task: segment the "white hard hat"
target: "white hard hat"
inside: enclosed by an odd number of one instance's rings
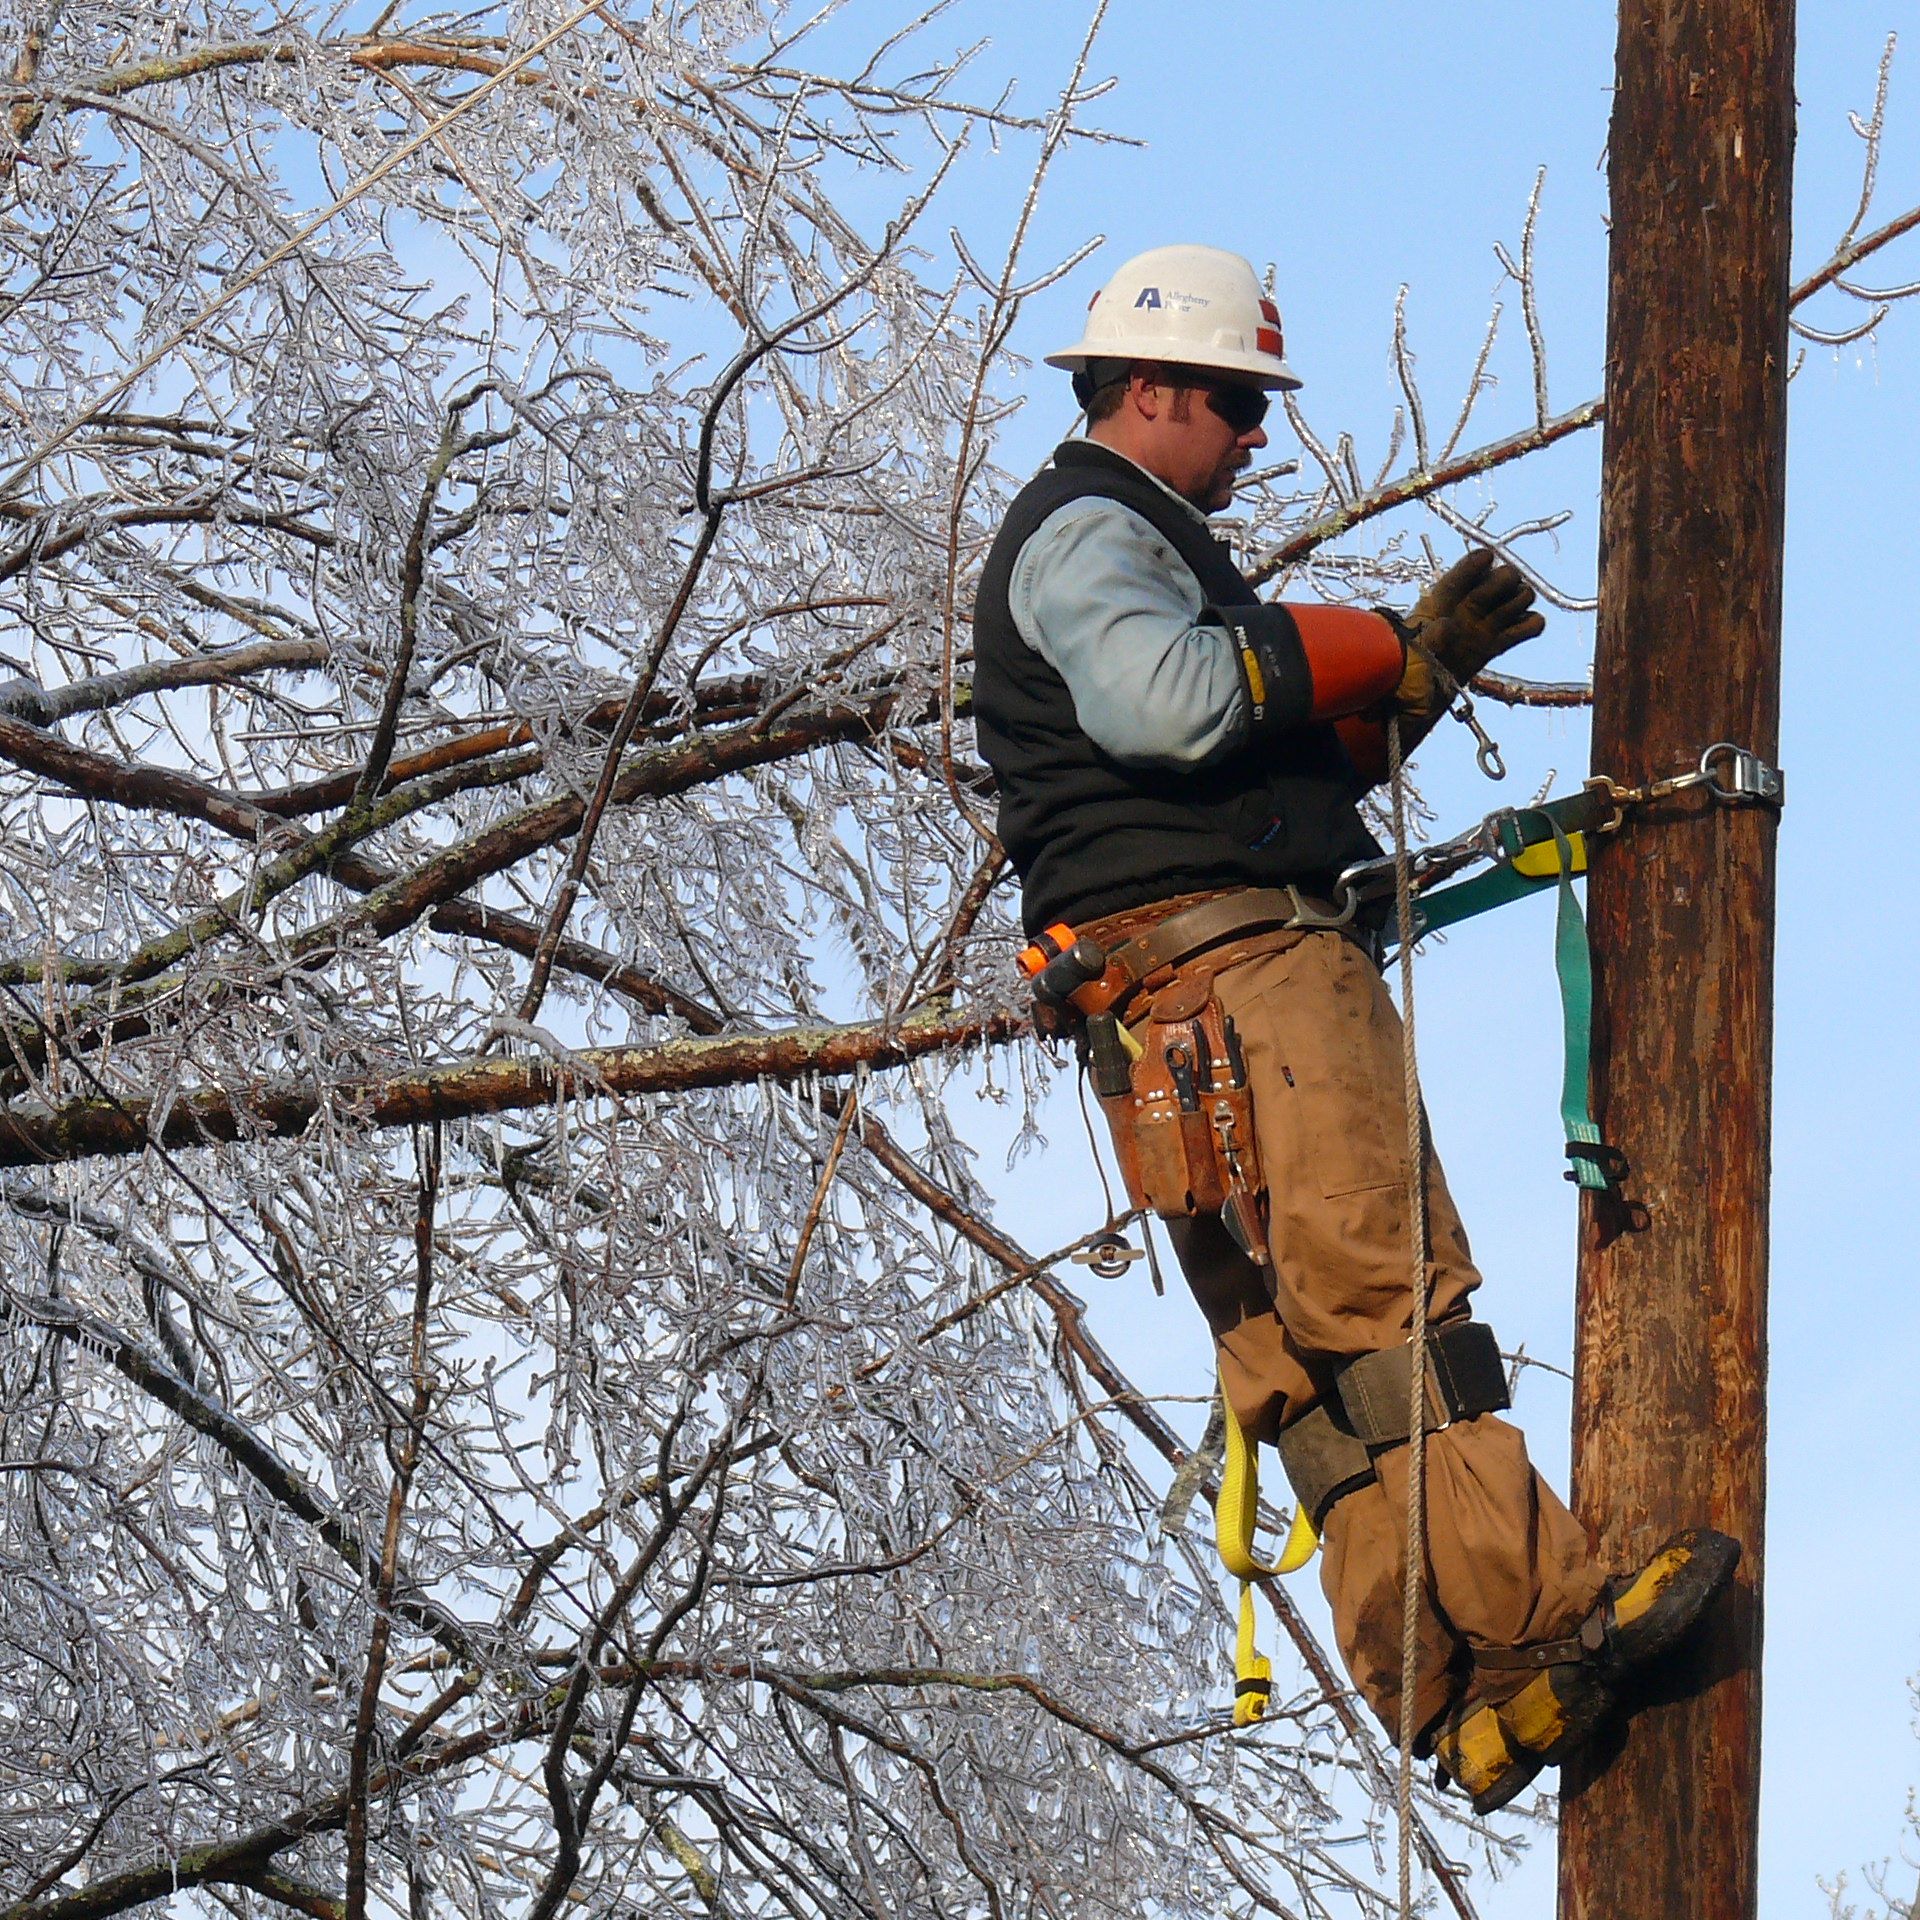
[[[1235,253],[1200,245],[1171,245],[1147,251],[1127,261],[1091,301],[1080,341],[1046,357],[1046,364],[1084,375],[1099,361],[1155,361],[1237,374],[1266,389],[1295,389],[1302,384],[1285,362],[1280,318],[1275,304],[1265,297],[1250,262]]]

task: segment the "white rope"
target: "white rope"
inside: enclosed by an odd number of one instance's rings
[[[1407,1132],[1409,1236],[1411,1256],[1410,1392],[1408,1414],[1408,1485],[1403,1586],[1401,1690],[1398,1739],[1398,1897],[1402,1920],[1413,1920],[1413,1756],[1419,1619],[1426,1558],[1424,1446],[1428,1298],[1426,1141],[1416,1059],[1413,959],[1413,904],[1399,716],[1393,715],[1386,724],[1394,844],[1395,896],[1403,1026],[1403,1075]]]

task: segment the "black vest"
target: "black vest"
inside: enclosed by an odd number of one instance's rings
[[[1008,601],[1013,566],[1024,544],[1051,514],[1071,500],[1091,495],[1119,500],[1153,525],[1194,573],[1208,602],[1221,607],[1253,605],[1258,598],[1220,542],[1132,462],[1091,441],[1069,441],[1016,497],[985,561],[975,608],[974,712],[980,749],[999,780],[999,835],[1022,878],[1024,924],[1030,933],[1061,920],[1074,924],[1189,892],[1241,885],[1295,884],[1324,893],[1342,868],[1381,851],[1355,808],[1364,786],[1331,725],[1309,724],[1249,744],[1202,769],[1170,770],[1124,766],[1081,731],[1067,683],[1017,631]]]

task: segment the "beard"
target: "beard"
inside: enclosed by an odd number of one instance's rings
[[[1236,481],[1241,473],[1247,470],[1251,463],[1250,456],[1235,455],[1216,469],[1208,490],[1206,510],[1219,513],[1232,504]]]

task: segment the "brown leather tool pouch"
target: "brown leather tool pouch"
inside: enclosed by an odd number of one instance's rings
[[[1131,1030],[1142,1051],[1132,1066],[1129,1091],[1102,1099],[1131,1205],[1170,1218],[1221,1213],[1237,1241],[1255,1258],[1264,1260],[1264,1189],[1255,1139],[1251,1096],[1237,1033],[1216,997],[1212,972],[1195,969],[1155,994],[1145,1021]]]

